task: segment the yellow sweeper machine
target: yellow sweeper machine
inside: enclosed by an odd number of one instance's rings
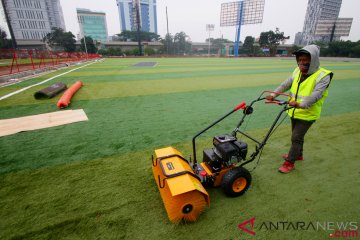
[[[270,102],[264,97],[265,93],[273,93],[280,96],[284,96],[288,97],[288,95],[269,91],[263,91],[260,96],[248,105],[244,101],[226,114],[195,135],[192,140],[193,152],[193,161],[189,161],[183,157],[183,155],[173,147],[168,147],[155,150],[155,154],[152,158],[152,171],[170,221],[176,223],[183,221],[195,221],[204,209],[206,205],[210,206],[210,200],[209,195],[204,186],[209,187],[221,187],[224,192],[227,196],[234,197],[241,196],[247,191],[250,186],[252,179],[250,172],[243,166],[255,160],[264,147],[267,141],[271,135],[281,123],[280,119],[283,113],[290,109],[288,105],[288,101],[276,100]],[[275,120],[264,137],[261,141],[257,140],[240,129],[246,117],[253,112],[253,105],[263,101],[266,103],[271,103],[281,105],[282,107]],[[224,134],[218,135],[213,138],[213,147],[208,149],[203,150],[203,161],[198,164],[196,156],[196,138],[232,114],[241,109],[243,110],[243,115],[236,127],[231,134]],[[245,142],[238,140],[237,134],[240,134],[255,142],[255,150],[247,159],[248,146]]]

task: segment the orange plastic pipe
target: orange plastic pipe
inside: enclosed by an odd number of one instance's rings
[[[82,81],[77,81],[67,89],[57,103],[57,107],[60,108],[66,108],[70,103],[70,101],[72,97],[83,85]]]

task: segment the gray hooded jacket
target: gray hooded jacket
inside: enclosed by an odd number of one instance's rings
[[[305,98],[299,105],[300,108],[304,108],[305,109],[310,107],[315,103],[322,98],[324,92],[329,85],[331,80],[331,76],[326,76],[320,81],[316,84],[311,95]],[[310,54],[311,58],[311,60],[307,76],[303,76],[301,77],[305,77],[305,79],[320,68],[320,62],[319,58],[320,52],[319,47],[316,45],[308,45],[296,52],[305,52]],[[293,76],[291,75],[290,77],[283,82],[280,86],[275,89],[275,92],[284,92],[288,91],[291,87],[294,80]],[[298,57],[295,58],[298,59]]]

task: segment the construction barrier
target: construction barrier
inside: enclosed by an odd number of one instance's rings
[[[76,62],[93,59],[99,58],[102,56],[98,54],[88,54],[81,52],[56,52],[39,50],[27,49],[0,49],[0,76],[4,75],[8,75],[21,72],[49,67],[55,67],[61,64]]]

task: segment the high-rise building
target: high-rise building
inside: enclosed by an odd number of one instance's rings
[[[330,41],[330,34],[326,37],[319,37],[315,35],[316,27],[319,21],[319,20],[332,19],[334,20],[338,18],[342,2],[342,0],[309,0],[308,3],[305,19],[302,33],[298,33],[295,38],[295,44],[301,45],[305,45],[311,43],[315,41]],[[340,37],[336,37],[332,40],[339,40]]]
[[[157,19],[156,0],[117,0],[117,4],[119,13],[121,31],[137,31],[137,22],[136,13],[137,11],[136,6],[139,6],[139,15],[140,25],[141,31],[147,32],[151,32],[158,33],[157,26]]]
[[[14,35],[15,39],[20,40],[41,40],[44,36],[50,32],[52,27],[62,28],[65,32],[65,25],[61,6],[59,0],[4,0],[5,6],[10,22]]]
[[[102,42],[107,42],[108,36],[107,24],[106,19],[106,14],[103,12],[95,12],[88,9],[78,8],[77,9],[77,14],[80,30],[80,38],[83,38],[85,34],[85,36],[89,36],[94,40],[96,40]]]

